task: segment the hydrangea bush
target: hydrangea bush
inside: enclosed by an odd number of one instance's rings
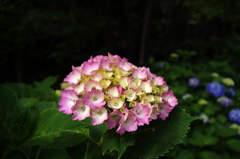
[[[157,75],[170,74],[165,78],[169,83],[173,83],[173,90],[175,95],[178,99],[178,103],[184,107],[188,113],[199,118],[191,124],[191,128],[186,139],[185,137],[183,143],[176,146],[173,150],[166,154],[164,158],[190,159],[194,158],[205,159],[219,158],[217,159],[235,158],[239,158],[240,154],[240,122],[239,124],[240,116],[240,102],[239,73],[233,70],[229,64],[225,61],[207,61],[203,64],[189,64],[188,61],[180,61],[184,58],[180,56],[169,62],[165,61],[160,63],[164,63],[164,67],[160,69],[157,69],[160,62],[154,61],[154,59],[150,59],[149,62],[150,66],[154,67]]]
[[[149,68],[135,66],[126,59],[109,53],[107,56],[101,56],[92,57],[81,65],[76,67],[72,66],[72,70],[66,77],[61,85],[61,90],[52,90],[52,85],[56,83],[57,77],[49,77],[40,82],[34,82],[33,84],[15,83],[2,84],[0,87],[0,100],[2,104],[0,106],[0,135],[1,143],[0,152],[4,158],[44,158],[48,159],[57,158],[75,159],[98,158],[157,158],[164,155],[177,144],[182,142],[189,128],[190,122],[196,119],[188,114],[178,105],[178,101],[174,92],[162,76],[157,76],[150,72]]]

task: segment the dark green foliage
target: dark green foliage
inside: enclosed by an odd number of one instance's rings
[[[171,56],[172,60],[170,62],[166,61],[155,61],[152,57],[149,61],[150,68],[159,75],[164,77],[170,87],[175,93],[181,106],[191,115],[200,117],[201,120],[198,120],[191,123],[190,129],[183,143],[173,147],[175,148],[163,157],[166,158],[178,158],[182,159],[189,158],[198,158],[203,159],[218,158],[222,159],[229,158],[236,158],[240,155],[238,146],[240,141],[239,137],[240,129],[240,125],[233,126],[234,123],[229,120],[228,115],[229,111],[240,107],[240,100],[239,95],[240,91],[239,86],[239,72],[234,69],[234,65],[228,63],[229,57],[224,61],[220,61],[210,60],[204,61],[204,64],[200,63],[193,63],[188,61],[190,61],[198,56],[195,54],[183,54],[178,49],[175,53],[179,56]],[[234,88],[236,92],[235,96],[231,97],[233,104],[227,107],[220,104],[217,99],[206,91],[206,85],[211,82],[216,81],[222,84],[225,77],[231,77],[236,84],[233,86],[228,86],[224,84],[225,89]],[[188,86],[188,79],[192,77],[196,77],[200,79],[200,85],[195,88]],[[205,104],[201,104],[200,99],[203,99],[208,102]],[[162,68],[158,68],[160,63],[164,64]],[[183,96],[187,94],[191,96],[187,98]],[[224,96],[229,96],[226,92]],[[181,56],[189,56],[183,58]],[[217,72],[218,76],[215,76]],[[219,55],[220,59],[221,55]]]

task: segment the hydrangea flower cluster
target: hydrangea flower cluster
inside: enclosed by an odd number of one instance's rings
[[[129,62],[126,58],[121,58],[117,55],[113,55],[108,52],[108,56],[103,56],[101,55],[91,58],[80,66],[76,67],[72,66],[72,72],[65,77],[64,81],[70,85],[61,92],[61,98],[59,102],[59,110],[66,114],[72,114],[72,120],[83,120],[88,117],[92,118],[91,125],[97,125],[107,121],[109,130],[110,129],[117,127],[116,133],[123,134],[127,131],[129,132],[138,130],[138,126],[146,124],[148,125],[150,121],[159,118],[165,120],[174,107],[178,104],[177,100],[172,91],[168,89],[168,86],[163,77],[157,76],[150,72],[149,68],[143,67],[138,67]]]
[[[217,102],[218,102],[226,107],[230,106],[231,104],[232,106],[232,99],[229,98],[225,96],[221,96],[223,97],[219,97],[217,100]]]
[[[199,78],[195,77],[191,77],[193,78],[189,78],[188,81],[188,86],[195,88],[195,87],[199,86],[200,82]]]
[[[212,83],[208,83],[207,87],[206,85],[206,90],[211,94],[216,97],[219,97],[224,95],[225,91],[225,87],[221,84],[218,82],[210,82]]]
[[[229,120],[233,122],[237,122],[235,123],[240,124],[240,109],[232,109],[228,114]]]

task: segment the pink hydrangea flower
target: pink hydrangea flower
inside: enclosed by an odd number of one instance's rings
[[[75,106],[72,107],[73,116],[72,117],[73,120],[84,120],[85,118],[90,116],[90,107],[86,105],[83,104],[83,99],[80,98],[76,103]]]
[[[72,66],[73,71],[68,75],[66,77],[64,80],[64,81],[69,83],[70,84],[74,84],[74,85],[78,83],[81,79],[81,72],[74,68],[76,67]]]
[[[92,125],[97,125],[101,124],[106,120],[108,119],[107,109],[104,107],[99,107],[101,108],[92,109],[91,111],[92,123],[91,121]]]
[[[61,94],[61,98],[58,104],[59,104],[59,106],[58,110],[61,111],[66,114],[72,114],[72,108],[75,104],[78,99],[79,99],[75,91],[73,90],[64,90],[66,91],[62,91]]]
[[[166,101],[169,105],[173,107],[177,105],[178,103],[177,98],[174,96],[173,91],[170,90],[170,91],[165,92],[162,96],[163,101]]]
[[[169,104],[165,102],[166,103],[160,103],[158,107],[158,108],[160,112],[159,117],[163,120],[164,120],[168,117],[170,112],[171,112],[172,108]]]
[[[107,122],[109,129],[111,129],[119,125],[119,123],[120,119],[125,115],[122,113],[120,112],[122,111],[116,110],[114,111],[108,115],[108,119]]]
[[[105,105],[106,101],[104,101],[104,93],[101,91],[95,88],[92,88],[91,91],[87,92],[84,96],[83,103],[84,105],[88,105],[89,106],[93,109],[96,107],[103,107],[101,106]]]
[[[126,130],[127,131],[129,132],[133,131],[136,131],[138,126],[138,123],[135,115],[134,117],[134,114],[133,114],[126,109],[125,108],[126,113],[125,116],[122,117],[119,122],[119,126],[116,132],[120,134],[124,134]]]
[[[131,111],[135,116],[138,122],[139,127],[140,126],[146,124],[148,125],[149,123],[149,118],[150,118],[149,114],[150,108],[147,106],[143,105],[139,103],[137,103],[131,110]]]
[[[72,114],[72,120],[83,120],[88,117],[92,118],[91,125],[97,125],[106,122],[109,129],[116,128],[116,133],[123,134],[126,132],[136,131],[139,126],[149,125],[152,120],[166,120],[172,110],[178,104],[177,99],[169,88],[163,77],[151,73],[149,68],[143,67],[138,67],[129,62],[126,58],[119,57],[121,56],[109,54],[106,56],[101,55],[94,57],[90,57],[90,59],[79,66],[72,66],[72,71],[64,79],[68,84],[61,93],[61,97],[59,103],[59,110],[66,114]]]

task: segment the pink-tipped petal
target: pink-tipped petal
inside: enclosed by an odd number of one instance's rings
[[[58,110],[61,111],[66,114],[72,114],[72,108],[75,104],[78,99],[79,99],[75,91],[71,90],[65,90],[61,92],[61,98],[58,104],[59,105]]]
[[[152,109],[149,109],[149,107],[145,105],[143,105],[139,103],[137,103],[131,110],[132,113],[136,116],[138,123],[139,126],[146,124],[148,125],[149,123],[149,111]]]
[[[84,98],[83,103],[84,105],[88,105],[89,106],[93,109],[97,107],[100,107],[106,104],[106,101],[104,101],[104,93],[102,91],[95,88],[94,89],[93,87],[91,91],[86,93],[85,95],[84,93]]]
[[[116,110],[115,111],[109,114],[108,116],[107,125],[108,123],[108,128],[111,129],[119,125],[119,122],[122,117],[123,117],[123,113],[120,112],[122,111]]]
[[[72,119],[75,120],[84,120],[85,118],[90,116],[90,107],[86,105],[83,104],[83,100],[81,99],[80,99],[76,102],[75,106],[72,107],[73,114]]]
[[[64,78],[64,81],[70,83],[68,84],[73,84],[74,85],[78,83],[81,79],[81,72],[76,69],[72,69],[74,70],[69,74],[65,77],[67,78]]]
[[[108,119],[107,110],[105,107],[100,107],[102,108],[98,108],[91,110],[91,114],[92,120],[91,124],[93,125],[97,125],[101,124],[106,120]]]
[[[82,74],[89,75],[93,75],[95,71],[97,71],[98,70],[100,66],[100,62],[84,62],[83,65],[82,70]]]
[[[165,120],[169,115],[169,114],[172,110],[173,109],[169,104],[165,103],[160,103],[162,104],[159,104],[158,108],[160,112],[159,117],[160,118],[163,120]]]
[[[165,92],[162,96],[163,101],[168,102],[169,105],[173,107],[177,105],[178,103],[177,99],[174,95],[172,90]]]
[[[122,117],[119,123],[119,126],[116,132],[120,134],[121,135],[125,133],[125,131],[131,132],[132,131],[136,131],[138,127],[138,123],[135,116],[126,109],[125,108],[126,113],[125,116]]]

